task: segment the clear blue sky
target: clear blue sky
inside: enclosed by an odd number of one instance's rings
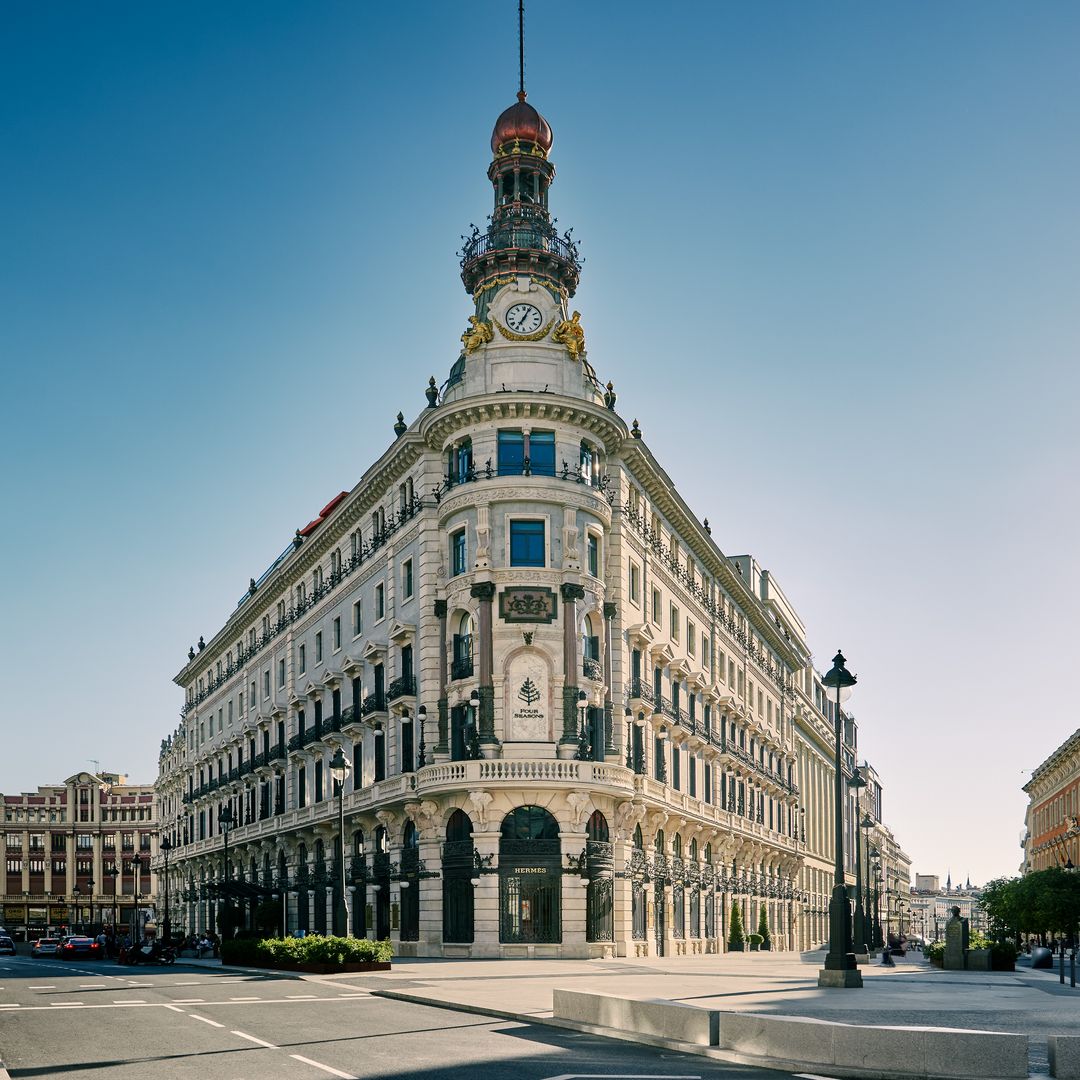
[[[885,779],[887,814],[919,870],[983,878],[1017,868],[1024,776],[1079,724],[1071,680],[1076,667],[1080,225],[1080,8],[1070,3],[531,3],[527,11],[529,96],[555,128],[553,209],[582,241],[587,261],[578,298],[592,361],[726,552],[752,552],[775,573],[808,625],[819,667],[842,645],[861,681],[853,703],[864,751]],[[470,306],[457,275],[458,236],[489,211],[489,129],[517,89],[514,0],[467,3],[9,3],[0,40],[0,295],[4,401],[2,503],[4,705],[0,791],[57,780],[95,759],[144,781],[155,777],[158,740],[175,725],[181,696],[170,680],[198,635],[215,633],[245,587],[331,495],[350,486],[390,441],[395,413],[417,414],[429,374],[446,375]]]

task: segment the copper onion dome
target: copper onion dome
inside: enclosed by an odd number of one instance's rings
[[[491,152],[496,153],[501,145],[517,140],[534,143],[540,146],[546,154],[553,144],[553,135],[550,126],[534,107],[526,103],[526,91],[518,91],[518,101],[503,112],[496,121],[491,139]]]

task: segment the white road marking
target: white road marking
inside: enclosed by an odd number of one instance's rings
[[[85,1003],[78,1001],[69,1001],[65,1002],[53,1002],[49,1003],[51,1007],[76,1007],[83,1006]]]
[[[352,1074],[338,1070],[326,1065],[322,1064],[300,1055],[293,1054],[289,1057],[304,1063],[340,1078],[343,1080],[359,1080]]]
[[[560,1074],[543,1080],[701,1080],[700,1075],[644,1074]]]
[[[802,1080],[835,1080],[835,1078],[824,1077],[817,1074],[793,1074],[793,1076]]]
[[[104,983],[96,983],[92,984],[80,984],[79,987],[81,989],[92,989],[105,988],[106,984]]]
[[[193,981],[174,982],[166,985],[177,986],[183,986],[200,985],[200,983],[197,979]]]
[[[215,1021],[197,1014],[189,1013],[188,1015],[193,1018],[215,1027],[220,1028],[224,1028],[224,1025]]]
[[[175,1005],[165,1004],[163,1007],[172,1011],[183,1014],[184,1010]]]
[[[280,1049],[276,1045],[240,1031],[234,1031],[230,1032],[234,1035],[266,1048],[275,1049]]]
[[[204,999],[176,999],[176,1004],[185,1004],[200,1003],[204,1003]]]
[[[33,985],[28,987],[29,990],[33,990],[56,989],[55,985]]]
[[[313,1000],[317,999],[317,995],[287,995],[287,1000]]]
[[[249,1002],[260,1001],[261,999],[257,997],[231,997],[229,1000],[232,1002]]]
[[[114,999],[112,1004],[146,1004],[145,999]]]
[[[0,1009],[13,1009],[22,1007],[17,1003],[0,1003]]]

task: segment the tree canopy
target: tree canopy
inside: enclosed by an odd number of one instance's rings
[[[990,882],[983,891],[980,903],[987,913],[991,929],[997,937],[1025,934],[1054,933],[1073,934],[1080,923],[1080,875],[1057,866],[1015,878],[1000,878]]]

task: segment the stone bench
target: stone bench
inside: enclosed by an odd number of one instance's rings
[[[554,990],[553,1018],[599,1027],[718,1049],[754,1064],[773,1064],[800,1069],[825,1067],[842,1076],[932,1077],[983,1080],[992,1061],[996,1080],[1025,1080],[1028,1076],[1028,1039],[1027,1035],[930,1027],[887,1027],[844,1024],[810,1018],[710,1010],[664,1000],[643,1000],[579,991]],[[1064,1041],[1078,1045],[1064,1049],[1073,1054],[1069,1061],[1080,1061],[1080,1037]],[[1054,1074],[1080,1080],[1080,1067],[1074,1072]]]
[[[1080,1080],[1080,1036],[1049,1035],[1047,1038],[1050,1075],[1061,1080]]]

